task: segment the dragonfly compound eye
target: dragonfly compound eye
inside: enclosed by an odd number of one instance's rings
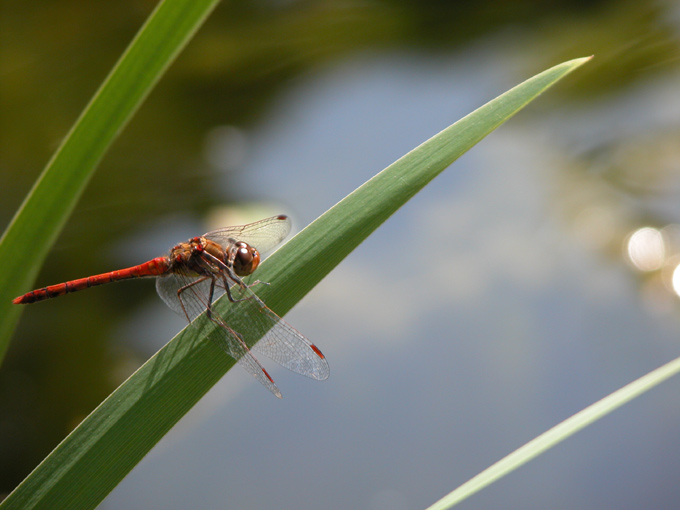
[[[260,262],[260,256],[258,251],[254,248],[243,242],[236,244],[237,249],[234,260],[233,268],[238,276],[245,276],[251,274],[258,266]]]

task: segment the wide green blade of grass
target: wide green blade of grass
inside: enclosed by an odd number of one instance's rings
[[[77,202],[92,174],[108,148],[171,63],[211,11],[219,0],[166,0],[162,1],[146,22],[74,126],[43,172],[0,240],[0,360],[2,360],[22,308],[11,304],[11,299],[31,289],[39,270],[49,251]]]
[[[444,510],[452,507],[533,459],[569,437],[630,401],[660,384],[669,378],[680,373],[680,357],[632,382],[579,412],[527,443],[480,473],[431,506],[426,510]]]
[[[194,326],[186,328],[157,353],[89,415],[22,483],[0,506],[2,510],[18,508],[27,509],[94,508],[150,450],[163,436],[235,363],[209,339],[216,331],[214,325],[202,316],[195,321]],[[326,212],[263,263],[256,276],[271,285],[258,287],[258,294],[276,312],[283,315],[375,229],[417,192],[465,152],[549,87],[589,59],[577,59],[554,67],[515,87],[439,133],[385,169]],[[226,300],[220,300],[214,308],[229,321],[230,306]]]

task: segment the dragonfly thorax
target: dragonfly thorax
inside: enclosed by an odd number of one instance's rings
[[[203,237],[195,237],[184,243],[181,243],[172,248],[168,258],[171,265],[170,272],[194,275],[209,275],[219,271],[219,267],[216,266],[229,264],[225,251],[221,246]]]
[[[252,274],[259,265],[261,258],[257,249],[247,243],[230,239],[226,248],[220,244],[205,237],[195,237],[184,243],[179,244],[171,250],[169,258],[174,268],[169,271],[175,271],[192,274],[207,275],[218,273],[227,268],[231,269],[238,276],[246,276]]]

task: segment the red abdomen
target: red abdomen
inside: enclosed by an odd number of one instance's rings
[[[150,276],[158,276],[166,273],[169,268],[169,263],[166,257],[158,257],[143,264],[124,269],[70,281],[34,290],[14,299],[13,304],[28,304],[59,296],[94,286],[100,285],[114,281]]]

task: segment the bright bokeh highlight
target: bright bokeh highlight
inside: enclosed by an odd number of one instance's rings
[[[680,264],[678,265],[677,265],[673,271],[671,281],[673,290],[676,294],[680,296]]]
[[[627,253],[630,260],[635,267],[641,271],[649,272],[657,270],[661,268],[664,262],[666,255],[666,248],[664,238],[660,231],[651,227],[644,227],[634,232],[630,237],[627,244]]]

